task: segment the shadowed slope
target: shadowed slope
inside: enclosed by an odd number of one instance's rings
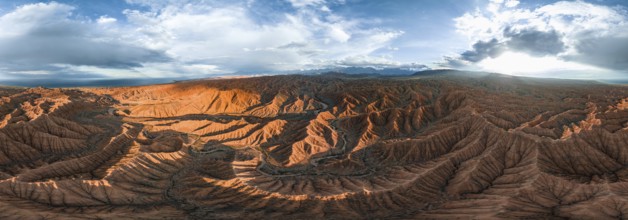
[[[182,82],[174,84],[106,89],[57,89],[1,90],[0,121],[0,206],[4,218],[32,217],[63,218],[120,218],[124,212],[139,218],[304,218],[414,218],[422,219],[481,218],[621,218],[627,210],[628,174],[628,88],[588,82],[530,79],[491,74],[443,71],[436,74],[418,74],[406,77],[352,77],[339,75],[303,76],[281,76]]]

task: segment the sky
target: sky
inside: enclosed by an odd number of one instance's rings
[[[305,70],[350,67],[395,68],[414,70],[450,68],[454,69],[495,72],[523,76],[584,79],[628,79],[628,0],[587,0],[565,1],[535,0],[397,0],[391,1],[369,0],[121,0],[96,1],[76,0],[41,1],[29,0],[0,0],[0,80],[58,80],[136,78],[199,78],[226,75],[246,75],[299,72]]]

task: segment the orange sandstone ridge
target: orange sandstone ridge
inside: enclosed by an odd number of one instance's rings
[[[327,218],[342,219],[370,218],[435,219],[537,219],[560,218],[613,219],[625,217],[628,209],[628,88],[590,82],[531,79],[490,74],[484,75],[447,73],[402,77],[354,77],[343,75],[300,76],[296,75],[180,82],[173,84],[119,88],[51,89],[0,88],[0,219],[113,219],[128,218],[157,219]]]

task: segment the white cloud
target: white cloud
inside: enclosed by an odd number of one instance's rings
[[[330,10],[320,13],[320,8],[326,8],[325,1],[292,1],[292,5],[300,7],[294,12],[284,12],[278,21],[270,23],[261,23],[249,14],[247,6],[232,5],[228,6],[212,6],[204,7],[196,5],[192,8],[184,4],[172,4],[157,10],[147,12],[133,11],[125,11],[129,21],[141,35],[137,37],[149,48],[164,50],[182,64],[200,62],[218,66],[218,70],[229,72],[242,72],[267,71],[315,68],[324,63],[332,63],[350,56],[369,55],[378,49],[388,47],[391,42],[404,32],[374,28],[365,28],[362,20],[350,19],[334,14]]]
[[[22,35],[31,30],[38,27],[41,24],[47,21],[67,22],[67,16],[71,14],[71,11],[75,8],[70,6],[53,2],[49,4],[40,3],[21,6],[14,10],[4,15],[0,16],[0,37],[9,37]]]
[[[457,31],[469,37],[474,40],[484,40],[495,37],[501,38],[505,28],[518,29],[533,29],[545,31],[554,30],[566,35],[566,38],[571,37],[576,37],[583,34],[592,34],[605,35],[626,33],[621,30],[616,28],[626,24],[626,16],[625,12],[611,7],[596,5],[580,1],[570,2],[563,1],[548,5],[543,6],[532,10],[513,8],[502,8],[503,0],[498,0],[502,3],[490,3],[489,7],[497,6],[500,9],[487,14],[480,10],[471,13],[467,13],[460,17],[455,19]]]
[[[392,60],[388,57],[377,57],[362,55],[358,55],[354,56],[346,57],[341,60],[335,61],[335,64],[348,67],[354,66],[361,67],[397,67],[402,65],[400,62]]]
[[[117,20],[117,19],[110,17],[106,16],[102,16],[98,18],[97,21],[98,24],[111,24],[116,22]]]
[[[292,5],[294,7],[299,8],[309,6],[317,5],[321,5],[325,3],[325,0],[288,0]]]
[[[328,34],[333,40],[344,43],[345,42],[347,42],[351,37],[351,35],[346,32],[341,26],[337,25],[330,25]]]
[[[321,7],[320,10],[324,12],[331,12],[331,9],[327,6],[325,5]]]
[[[467,13],[454,20],[458,32],[466,36],[478,46],[482,42],[496,42],[491,46],[496,49],[478,51],[485,47],[475,47],[456,58],[472,65],[485,59],[490,59],[490,63],[499,60],[506,63],[505,58],[500,58],[502,52],[526,53],[531,56],[548,57],[545,61],[552,59],[556,61],[551,65],[563,65],[565,69],[580,70],[591,70],[590,65],[598,66],[597,70],[611,69],[628,71],[628,57],[628,52],[620,52],[628,50],[628,15],[624,9],[593,4],[580,1],[563,1],[531,9],[518,8],[518,0],[491,0],[486,9]],[[478,60],[466,60],[465,55],[473,55]],[[488,55],[483,53],[497,50],[501,53]],[[607,42],[613,42],[616,48],[612,49]],[[449,59],[452,63],[465,63]],[[548,68],[545,72],[551,71],[557,68]],[[524,60],[517,63],[523,64]],[[486,68],[487,64],[480,67]],[[513,67],[517,65],[511,63]]]
[[[255,2],[251,1],[240,4],[225,3],[220,1],[202,2],[180,1],[126,0],[130,3],[147,6],[148,10],[126,10],[122,13],[127,17],[124,22],[110,16],[101,16],[92,20],[86,17],[73,15],[75,7],[55,2],[24,5],[0,17],[0,65],[15,77],[38,71],[53,76],[62,72],[74,72],[96,77],[155,77],[200,76],[210,74],[236,72],[267,72],[321,67],[349,57],[369,56],[377,50],[389,47],[391,42],[404,33],[400,31],[369,27],[368,20],[347,18],[333,13],[324,0],[289,1],[296,8],[275,14],[272,21],[265,22],[255,16]],[[377,64],[381,60],[369,60]],[[333,1],[334,5],[344,1]]]
[[[42,77],[46,76],[51,77],[62,73],[75,72],[82,72],[76,68],[83,66],[89,66],[103,70],[110,69],[128,69],[141,66],[145,63],[156,62],[166,62],[170,60],[166,55],[159,51],[131,45],[120,37],[115,29],[98,25],[103,20],[111,23],[111,19],[104,17],[95,21],[73,16],[74,7],[58,3],[52,2],[50,3],[40,3],[21,6],[6,14],[0,16],[0,63],[4,70],[1,74],[11,75],[13,77],[25,76],[34,73]],[[96,73],[84,73],[85,76],[103,77],[104,70]]]
[[[509,8],[516,7],[518,5],[519,5],[520,2],[517,0],[509,0],[505,2],[504,5]]]
[[[580,72],[606,72],[603,69],[575,62],[566,61],[559,59],[556,57],[536,57],[523,53],[511,52],[507,52],[495,58],[487,58],[476,64],[486,71],[525,76],[544,77],[552,76],[545,74],[549,72],[566,72],[576,70]],[[581,76],[576,76],[575,74],[570,77],[573,78],[584,78]]]

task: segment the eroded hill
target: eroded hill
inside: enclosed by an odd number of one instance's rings
[[[144,218],[151,219],[190,218],[226,219],[255,218],[413,218],[417,219],[486,218],[583,218],[610,219],[625,218],[628,208],[628,88],[588,82],[530,79],[491,74],[442,73],[407,77],[354,77],[339,75],[307,76],[280,76],[183,82],[174,84],[104,89],[0,89],[0,216],[4,219],[33,218]]]

